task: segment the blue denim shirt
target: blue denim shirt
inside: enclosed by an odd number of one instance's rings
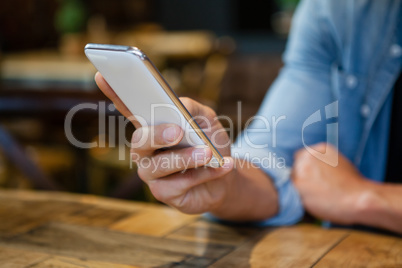
[[[254,121],[246,128],[233,145],[232,152],[233,157],[251,160],[266,158],[265,162],[253,161],[269,175],[278,191],[280,208],[277,215],[263,222],[264,225],[280,225],[293,224],[300,220],[304,212],[300,197],[290,178],[290,170],[293,164],[294,151],[321,142],[329,142],[338,146],[339,151],[351,161],[365,177],[377,181],[384,181],[387,158],[388,139],[393,86],[401,71],[402,53],[402,0],[305,0],[299,4],[293,20],[291,32],[284,57],[285,65],[279,76],[269,90]],[[283,168],[285,162],[287,168]]]

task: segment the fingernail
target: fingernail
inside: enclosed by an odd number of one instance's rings
[[[164,140],[170,143],[171,142],[175,141],[177,137],[177,128],[174,126],[168,128],[163,131],[163,136]]]
[[[227,169],[228,169],[232,168],[233,164],[233,159],[229,157],[225,157],[224,159],[223,157],[223,163],[222,168]]]

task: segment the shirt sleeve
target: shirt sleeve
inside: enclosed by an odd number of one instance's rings
[[[304,212],[302,203],[298,192],[292,182],[290,175],[294,153],[305,146],[327,141],[326,123],[322,120],[306,126],[305,122],[312,115],[325,110],[325,106],[335,101],[331,88],[331,66],[335,58],[333,39],[331,35],[330,25],[322,15],[320,3],[326,1],[314,0],[307,0],[301,2],[294,16],[291,32],[284,57],[285,65],[280,74],[267,93],[257,114],[246,127],[232,146],[232,156],[257,166],[263,170],[272,181],[278,193],[279,200],[279,211],[277,215],[258,224],[265,225],[287,225],[297,223],[303,216]]]
[[[275,226],[282,225],[290,225],[296,223],[302,218],[304,211],[302,203],[299,194],[293,185],[290,179],[290,175],[291,169],[283,165],[285,162],[283,158],[279,156],[273,151],[257,149],[253,150],[252,148],[246,147],[239,148],[235,145],[232,149],[232,156],[240,160],[243,165],[247,164],[256,165],[266,173],[272,181],[278,193],[279,200],[279,210],[278,214],[271,218],[255,224],[264,226],[269,225]]]

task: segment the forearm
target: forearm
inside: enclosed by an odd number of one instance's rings
[[[360,194],[356,202],[356,216],[355,223],[387,229],[395,232],[402,233],[402,206],[400,205],[402,200],[402,186],[395,184],[378,184],[370,181],[365,188]]]
[[[238,163],[243,160],[234,160],[238,162],[232,172],[226,175],[224,179],[227,180],[228,188],[224,197],[221,202],[211,213],[215,216],[222,219],[236,221],[257,221],[264,220],[278,214],[278,194],[270,178],[261,169],[243,161],[242,165]]]

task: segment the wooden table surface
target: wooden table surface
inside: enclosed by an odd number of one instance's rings
[[[59,267],[68,268],[91,267],[99,268],[108,267],[124,268],[131,267],[319,267],[402,267],[402,239],[394,237],[347,230],[324,229],[317,226],[302,224],[291,227],[269,228],[231,227],[208,221],[198,216],[185,215],[165,206],[116,200],[84,195],[57,193],[0,190],[0,267]]]

